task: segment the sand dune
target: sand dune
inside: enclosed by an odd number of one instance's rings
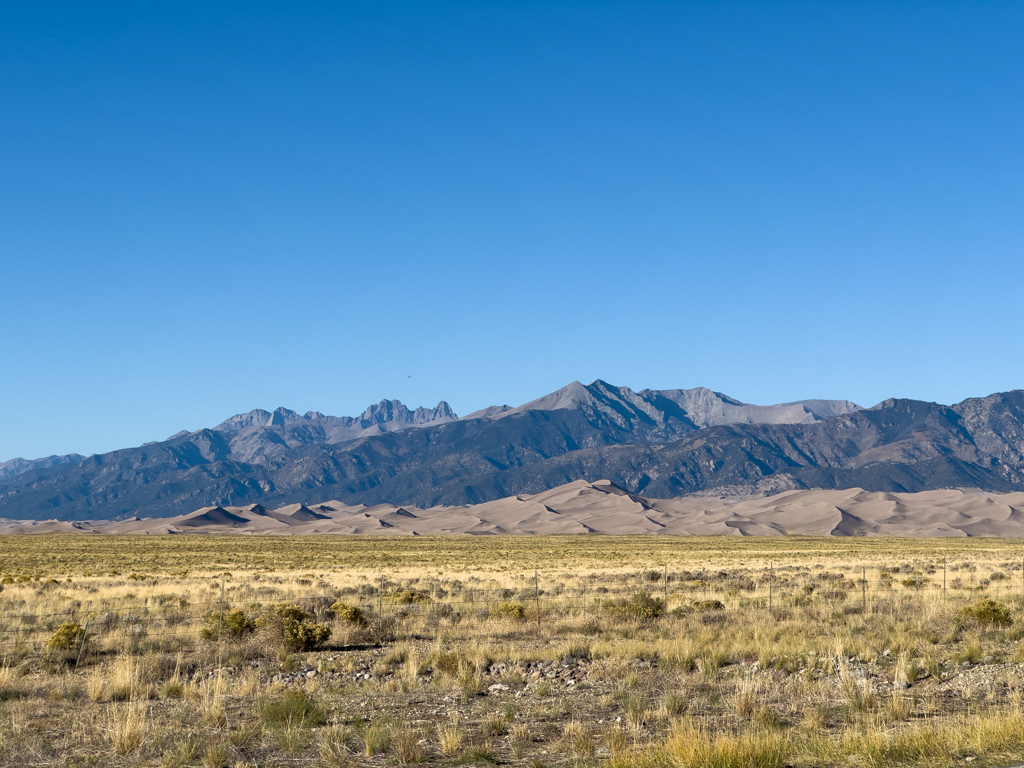
[[[86,522],[0,520],[1,534],[54,533],[131,534],[222,534],[226,533],[308,535],[533,535],[616,534],[772,536],[776,535],[1024,538],[1024,493],[994,494],[944,490],[915,493],[872,493],[860,489],[795,491],[737,501],[701,498],[649,499],[628,492],[607,481],[577,481],[539,494],[515,496],[471,506],[421,509],[384,504],[371,506],[351,505],[335,500],[270,508],[263,505],[204,507],[180,517]]]

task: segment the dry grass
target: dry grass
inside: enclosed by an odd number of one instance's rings
[[[112,749],[116,755],[125,756],[135,753],[142,745],[147,734],[149,717],[147,706],[141,702],[134,702],[129,704],[112,708],[108,714],[108,723],[107,730]]]
[[[596,537],[414,540],[346,539],[8,537],[0,572],[0,763],[16,765],[377,765],[514,763],[533,766],[613,764],[622,768],[756,765],[833,766],[964,765],[996,765],[1024,758],[1024,603],[1014,542],[668,539]],[[260,618],[291,602],[333,630],[329,642],[310,652],[296,652]],[[88,640],[72,650],[47,643],[55,631],[72,623],[80,625]],[[329,615],[334,602],[359,608],[363,623]],[[232,634],[221,624],[228,608],[243,611]]]
[[[437,733],[438,743],[441,753],[445,755],[454,755],[460,752],[465,739],[465,733],[456,717],[449,722],[437,725]]]

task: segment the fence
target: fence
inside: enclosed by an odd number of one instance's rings
[[[336,600],[358,607],[371,620],[425,619],[428,625],[457,624],[464,619],[489,620],[512,616],[541,624],[565,616],[602,616],[643,593],[662,602],[655,612],[680,616],[692,611],[740,611],[765,610],[777,613],[808,606],[844,611],[895,610],[896,602],[909,600],[951,600],[966,602],[983,597],[1005,600],[1024,597],[1024,566],[1006,563],[982,578],[974,566],[875,569],[870,580],[865,566],[814,572],[806,566],[770,566],[754,571],[642,571],[615,576],[556,578],[535,573],[505,578],[509,586],[482,588],[458,579],[394,580],[384,575],[355,587],[327,590],[283,589],[250,583],[206,585],[219,592],[217,599],[199,600],[171,594],[151,594],[144,597],[96,598],[91,602],[67,595],[71,588],[56,582],[17,585],[0,595],[0,655],[8,662],[45,654],[52,637],[63,623],[78,624],[76,664],[112,649],[185,651],[209,641],[202,636],[222,637],[224,613],[236,609],[256,614],[276,604],[295,602],[315,620],[329,620]]]

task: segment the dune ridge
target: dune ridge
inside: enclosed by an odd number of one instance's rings
[[[843,490],[799,490],[737,501],[708,498],[652,499],[631,493],[606,480],[591,482],[580,480],[538,494],[513,496],[470,506],[443,506],[423,509],[387,504],[353,505],[335,500],[304,504],[294,503],[273,510],[260,504],[203,507],[185,515],[167,518],[131,518],[114,521],[34,521],[0,520],[0,534],[65,533],[166,535],[179,534],[316,535],[574,535],[594,533],[612,535],[855,536],[1024,538],[1024,492],[1002,494],[941,490],[912,493],[869,492],[859,488]]]

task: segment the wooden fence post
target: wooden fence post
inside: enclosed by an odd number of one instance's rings
[[[535,601],[537,613],[537,620],[538,628],[540,627],[541,621],[540,597],[539,592],[539,577],[537,571],[535,571]]]

